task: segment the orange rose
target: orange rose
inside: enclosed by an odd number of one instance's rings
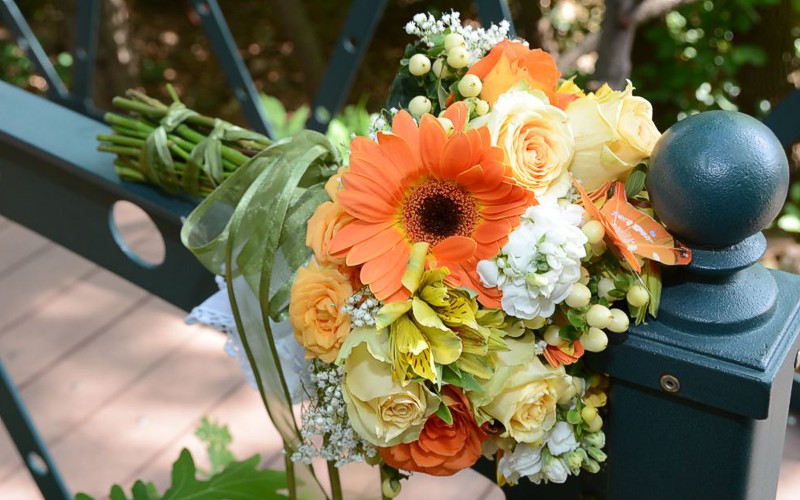
[[[331,364],[336,358],[342,342],[350,331],[350,316],[340,311],[346,300],[354,293],[350,279],[341,273],[333,266],[319,265],[312,260],[307,268],[299,269],[291,290],[289,313],[296,339],[306,350],[306,359],[317,358]]]
[[[338,231],[345,225],[354,220],[338,203],[332,202],[325,202],[318,206],[316,210],[308,222],[307,226],[306,245],[313,250],[315,256],[318,262],[322,263],[327,262],[340,265],[345,263],[345,257],[346,253],[341,255],[330,255],[329,250],[330,242]]]
[[[378,452],[386,464],[399,469],[421,472],[436,476],[449,476],[474,464],[481,455],[482,444],[488,437],[477,424],[472,413],[470,403],[460,388],[453,386],[443,386],[442,399],[451,412],[453,423],[449,425],[434,414],[427,421],[417,441],[385,448],[378,448]]]
[[[333,202],[337,201],[339,191],[342,189],[341,180],[342,174],[347,170],[346,167],[340,167],[336,174],[332,175],[325,184],[324,188],[330,197]]]
[[[552,56],[540,49],[529,49],[519,42],[504,40],[492,48],[490,53],[470,67],[468,74],[474,74],[482,80],[482,90],[480,96],[490,104],[494,103],[500,95],[523,81],[529,85],[531,89],[542,91],[548,98],[551,104],[563,109],[578,96],[557,92],[558,82],[560,73]]]

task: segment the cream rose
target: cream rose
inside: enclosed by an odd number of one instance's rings
[[[566,374],[562,365],[555,369],[544,364],[534,355],[523,357],[512,352],[518,349],[533,353],[533,337],[529,333],[520,339],[507,339],[510,351],[498,354],[499,363],[494,377],[484,388],[483,401],[476,401],[479,415],[486,419],[492,419],[503,424],[505,430],[499,437],[510,437],[519,442],[541,445],[547,433],[556,423],[557,404],[561,394],[570,387],[572,378]]]
[[[492,144],[503,149],[514,178],[521,185],[539,195],[543,195],[566,173],[574,152],[574,142],[567,115],[560,109],[547,103],[546,97],[522,91],[508,91],[499,97],[486,121],[491,136]],[[558,196],[566,193],[550,193]]]
[[[652,119],[652,106],[646,99],[632,95],[633,87],[629,80],[624,91],[613,91],[606,84],[595,93],[580,98],[571,103],[566,110],[575,139],[575,153],[570,169],[574,177],[582,182],[584,188],[588,191],[598,188],[606,181],[624,178],[637,165],[649,157],[660,135]]]
[[[440,398],[420,383],[414,382],[409,383],[404,387],[393,380],[391,365],[378,360],[371,355],[366,344],[362,343],[353,348],[344,363],[344,378],[342,386],[342,393],[347,406],[348,417],[354,430],[364,439],[378,447],[388,447],[417,440],[429,416],[436,412],[440,403]]]

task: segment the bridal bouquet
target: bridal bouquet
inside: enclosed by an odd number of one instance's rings
[[[605,459],[602,417],[607,379],[583,363],[588,353],[606,350],[609,335],[624,333],[630,324],[657,314],[660,292],[660,265],[687,265],[691,254],[654,219],[645,185],[647,160],[659,136],[649,103],[628,88],[587,93],[561,77],[551,56],[521,40],[509,40],[507,23],[484,30],[462,25],[456,12],[437,18],[419,13],[405,28],[416,39],[407,49],[389,98],[388,108],[375,121],[371,137],[354,137],[346,163],[324,137],[309,131],[270,145],[230,176],[188,219],[183,234],[185,243],[211,270],[225,276],[235,318],[268,410],[285,443],[291,495],[325,496],[309,464],[316,456],[328,460],[334,499],[338,497],[338,467],[356,460],[380,466],[385,498],[398,494],[399,480],[412,471],[445,477],[473,465],[482,455],[496,460],[498,483],[565,481],[569,475],[597,472]],[[309,396],[297,425],[273,334],[275,324],[288,320],[308,362],[305,389]]]

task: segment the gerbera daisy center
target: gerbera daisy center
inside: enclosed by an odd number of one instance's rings
[[[444,182],[431,180],[420,185],[406,198],[402,210],[403,223],[408,235],[413,242],[425,241],[432,246],[451,236],[469,236],[474,229],[478,219],[478,213],[475,201],[463,188],[452,182]]]

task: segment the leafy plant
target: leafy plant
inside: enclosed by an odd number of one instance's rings
[[[210,464],[210,468],[208,472],[200,471],[207,476],[212,476],[221,472],[229,465],[236,460],[229,448],[232,441],[232,437],[227,426],[211,420],[208,417],[204,417],[195,432],[195,436],[206,444],[207,453]]]

